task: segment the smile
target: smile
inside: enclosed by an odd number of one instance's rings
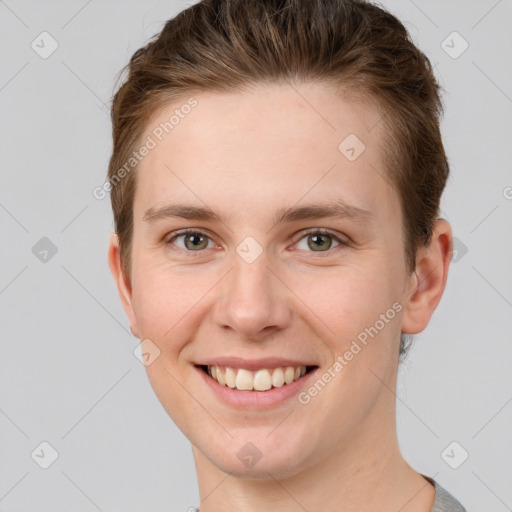
[[[222,367],[214,365],[205,365],[200,367],[214,380],[223,386],[242,391],[266,391],[275,388],[279,388],[285,385],[288,385],[298,380],[316,367],[314,366],[291,366],[272,368],[273,369],[264,368],[256,370],[250,370],[243,368]]]

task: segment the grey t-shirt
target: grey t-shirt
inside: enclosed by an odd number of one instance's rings
[[[435,487],[435,499],[432,507],[430,512],[467,512],[460,502],[445,489],[438,484],[435,480],[425,475],[421,475],[425,478]]]
[[[447,491],[442,487],[433,479],[422,474],[435,488],[435,499],[432,507],[430,512],[467,512],[460,502]],[[195,512],[199,512],[199,508],[197,508]]]

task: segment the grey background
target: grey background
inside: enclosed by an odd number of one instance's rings
[[[111,144],[108,108],[118,72],[137,48],[162,28],[164,22],[190,3],[181,1],[54,1],[0,0],[0,149],[1,161],[0,222],[2,237],[0,260],[1,359],[0,364],[0,511],[183,511],[199,502],[190,444],[168,417],[150,387],[143,365],[132,354],[138,342],[131,334],[107,265],[107,245],[112,226],[109,198],[95,200],[91,191],[104,182]],[[440,482],[471,511],[500,512],[512,509],[512,378],[510,369],[512,357],[512,239],[510,230],[512,213],[512,72],[512,0],[450,1],[393,0],[382,3],[404,21],[418,45],[427,53],[445,90],[446,112],[442,127],[452,173],[442,204],[444,217],[451,222],[460,252],[450,271],[447,290],[428,328],[415,338],[414,346],[400,371],[397,395],[399,442],[404,455],[414,468]],[[60,47],[45,60],[30,47],[43,30],[49,32]],[[455,30],[469,43],[469,48],[456,59],[447,54],[440,44]],[[51,453],[39,445],[45,440],[59,453],[56,461],[46,470],[36,464]],[[455,470],[447,464],[460,462],[463,448],[470,457]],[[447,39],[453,52],[461,49],[461,40]],[[46,236],[58,250],[45,255]],[[444,449],[454,441],[460,444],[453,451]]]

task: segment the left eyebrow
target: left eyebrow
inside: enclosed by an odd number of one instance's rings
[[[337,201],[329,203],[314,203],[301,206],[295,206],[287,208],[282,208],[276,211],[273,219],[274,225],[302,220],[325,218],[338,218],[359,221],[369,221],[375,218],[374,214],[368,210],[347,203],[341,199]],[[193,220],[216,222],[224,222],[222,216],[217,213],[208,207],[184,204],[169,204],[159,208],[150,208],[144,212],[143,221],[149,222],[161,219],[176,217]]]
[[[319,204],[315,203],[298,207],[284,208],[277,211],[274,217],[274,224],[278,224],[282,223],[308,219],[327,218],[338,218],[361,221],[368,221],[375,218],[374,214],[368,210],[352,205],[348,204],[343,200],[339,199],[338,201],[331,203],[323,203]]]

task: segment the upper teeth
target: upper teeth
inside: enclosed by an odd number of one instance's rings
[[[261,369],[253,372],[245,369],[239,369],[227,367],[220,368],[219,366],[208,366],[207,369],[210,376],[219,382],[219,384],[240,390],[250,390],[265,391],[275,387],[282,387],[285,383],[289,384],[301,377],[306,373],[306,366],[292,367],[291,366],[272,369]]]

